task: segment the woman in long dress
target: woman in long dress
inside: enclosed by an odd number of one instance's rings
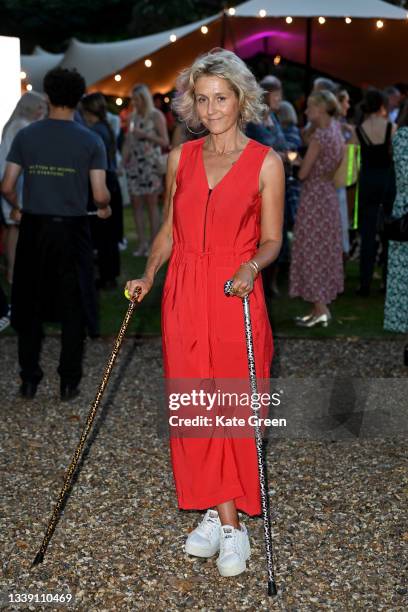
[[[200,57],[180,75],[176,111],[192,130],[208,129],[208,136],[181,145],[170,152],[167,175],[167,191],[165,220],[153,244],[143,277],[126,283],[130,295],[138,286],[141,290],[139,302],[151,288],[157,271],[169,259],[162,300],[162,333],[164,374],[167,381],[183,379],[234,379],[249,380],[241,298],[250,294],[251,310],[257,377],[269,379],[273,347],[271,329],[266,308],[260,270],[276,259],[281,245],[284,192],[284,174],[281,160],[273,150],[246,137],[241,128],[249,121],[261,120],[264,110],[261,90],[245,64],[232,52],[221,50]],[[247,530],[239,520],[237,509],[251,516],[261,514],[256,448],[254,437],[227,436],[221,437],[174,437],[170,439],[171,458],[179,508],[206,510],[204,518],[186,539],[186,551],[197,556],[210,557],[219,551],[217,566],[222,576],[236,575],[245,570],[250,548]],[[224,295],[224,282],[233,278],[233,297]]]
[[[385,306],[384,329],[391,331],[408,334],[408,242],[389,241],[388,253],[387,285]],[[392,217],[400,218],[408,213],[408,103],[406,103],[398,123],[398,128],[392,142],[393,146],[393,156],[395,168],[397,192],[392,211]],[[408,348],[405,349],[405,365],[408,365]]]
[[[318,324],[327,326],[332,318],[328,306],[344,288],[342,244],[342,232],[338,199],[333,181],[335,171],[341,162],[344,152],[344,144],[339,124],[334,118],[337,111],[337,101],[333,94],[325,90],[310,94],[306,113],[313,128],[306,154],[300,168],[298,176],[302,183],[300,200],[295,223],[290,272],[290,297],[298,296],[313,304],[311,311],[303,317],[298,317],[296,323],[301,326],[312,327]]]

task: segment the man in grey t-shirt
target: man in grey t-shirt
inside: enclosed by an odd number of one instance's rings
[[[49,117],[21,130],[12,143],[2,184],[3,195],[13,207],[12,218],[20,224],[12,291],[12,324],[18,333],[18,350],[22,383],[20,391],[24,398],[33,398],[43,374],[39,362],[43,332],[42,321],[61,321],[61,350],[59,366],[61,400],[68,400],[79,394],[78,386],[82,375],[82,362],[86,324],[91,331],[92,312],[96,311],[93,279],[92,250],[87,213],[89,183],[99,216],[106,219],[112,214],[109,206],[110,196],[105,181],[107,162],[104,144],[96,134],[74,121],[74,111],[85,90],[85,80],[75,71],[58,68],[49,72],[44,78],[44,90],[47,95],[50,107]],[[24,175],[22,214],[17,205],[16,183],[22,171]]]

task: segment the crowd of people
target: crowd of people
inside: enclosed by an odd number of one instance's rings
[[[120,272],[121,251],[126,248],[123,219],[124,198],[129,198],[137,236],[136,256],[147,256],[160,227],[168,153],[180,144],[208,134],[205,126],[194,131],[169,107],[160,93],[153,96],[145,84],[134,85],[129,108],[120,117],[108,111],[107,99],[100,93],[86,94],[84,80],[77,72],[59,68],[45,75],[43,95],[32,91],[23,94],[2,133],[0,148],[1,210],[1,246],[6,264],[3,287],[8,284],[11,290],[0,289],[0,332],[11,323],[18,332],[23,396],[33,397],[43,374],[39,365],[43,321],[56,320],[62,322],[62,348],[59,368],[62,398],[68,399],[78,394],[85,334],[99,335],[97,290],[116,289]],[[260,81],[267,110],[261,122],[248,122],[241,126],[249,138],[274,149],[285,165],[286,187],[282,249],[277,260],[262,271],[265,294],[278,298],[283,273],[287,274],[290,297],[300,297],[312,306],[294,322],[300,327],[328,326],[331,320],[330,306],[344,290],[345,264],[349,258],[359,258],[360,276],[359,297],[369,297],[376,264],[382,266],[382,289],[385,294],[385,329],[408,334],[408,244],[387,239],[383,224],[388,214],[400,218],[408,212],[408,165],[408,105],[404,86],[367,90],[361,103],[351,109],[348,91],[327,78],[316,78],[303,117],[284,96],[284,84],[275,76],[269,74]],[[33,308],[26,308],[27,295]]]

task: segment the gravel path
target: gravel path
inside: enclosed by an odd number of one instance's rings
[[[157,437],[154,423],[156,386],[161,374],[160,339],[126,340],[112,377],[98,423],[97,432],[42,565],[30,567],[39,546],[112,344],[106,339],[88,344],[81,398],[69,403],[59,403],[56,370],[58,338],[47,338],[43,352],[43,364],[46,375],[33,402],[18,399],[18,375],[15,337],[3,337],[0,344],[1,458],[0,544],[2,556],[3,609],[51,609],[38,605],[4,605],[9,594],[27,592],[60,594],[69,592],[75,597],[68,609],[108,611],[125,610],[201,610],[205,611],[274,610],[297,612],[320,610],[349,611],[360,610],[387,611],[408,610],[408,600],[404,558],[408,543],[407,506],[406,438],[402,435],[391,439],[353,439],[336,442],[281,440],[269,445],[268,461],[278,598],[266,598],[262,519],[244,517],[251,536],[252,553],[247,572],[229,580],[219,577],[214,558],[206,561],[187,557],[182,549],[186,534],[201,516],[198,512],[178,512],[172,478],[167,441]],[[273,373],[280,377],[310,377],[347,372],[356,377],[408,377],[401,364],[401,343],[394,341],[323,340],[319,341],[278,339]],[[52,609],[64,609],[54,602]]]

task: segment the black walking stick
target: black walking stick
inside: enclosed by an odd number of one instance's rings
[[[259,425],[254,425],[258,464],[258,469],[260,484],[260,492],[263,520],[268,579],[268,595],[273,596],[277,594],[277,590],[274,573],[270,514],[269,513],[269,502],[268,493],[266,485],[266,466],[264,458],[263,449],[262,437]],[[253,345],[252,330],[249,303],[249,296],[244,296],[243,301],[244,321],[248,363],[249,375],[251,390],[251,394],[257,394],[257,383]],[[228,296],[232,295],[231,291],[233,280],[227,280],[224,286],[224,293]],[[253,413],[257,416],[256,410],[252,406]]]
[[[101,382],[90,410],[78,444],[66,473],[65,479],[56,504],[49,522],[41,545],[32,564],[34,566],[42,562],[49,543],[57,525],[60,513],[66,498],[67,493],[70,488],[77,467],[87,438],[93,423],[104,392],[109,380],[112,369],[120,349],[130,321],[137,303],[136,298],[140,295],[141,289],[137,286],[131,299],[126,313],[122,323],[109,359],[106,366]]]

